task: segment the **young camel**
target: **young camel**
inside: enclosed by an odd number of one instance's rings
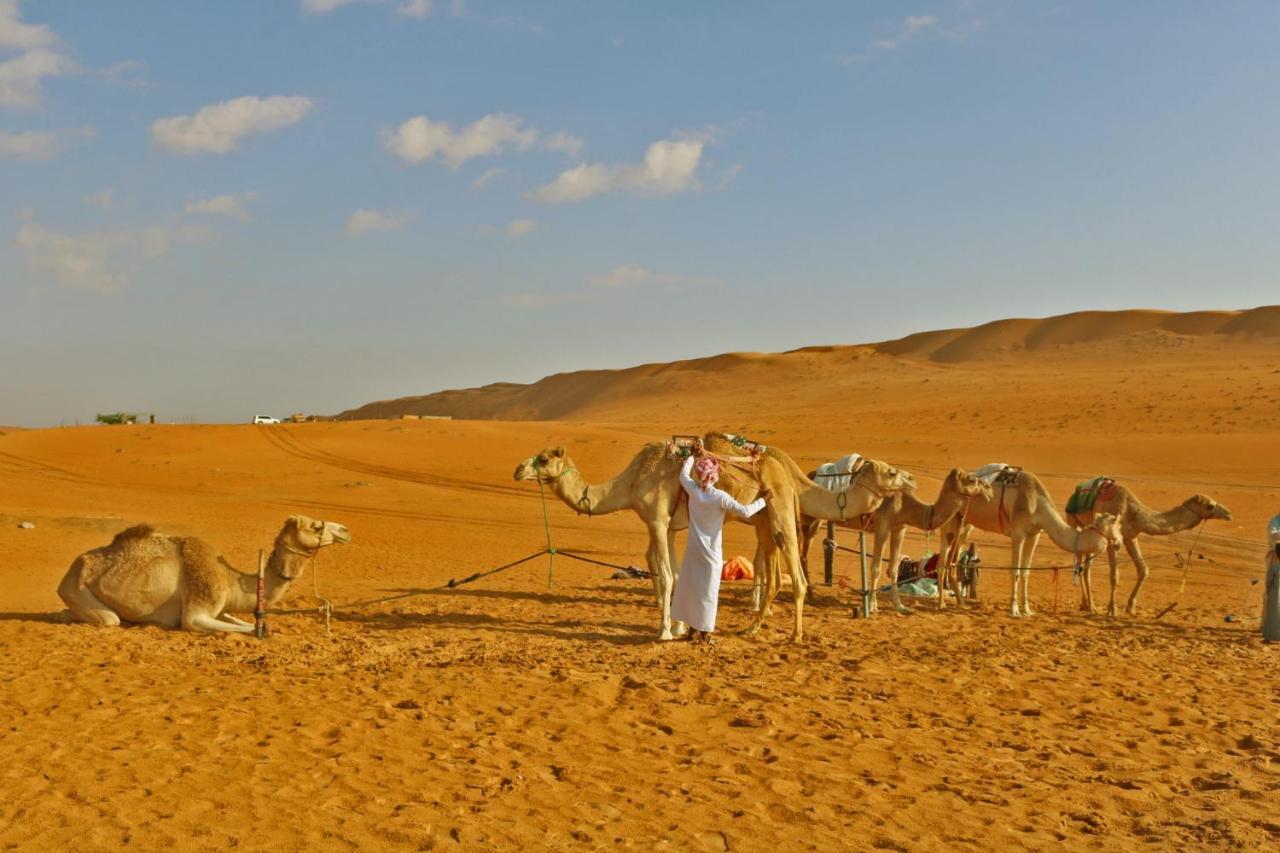
[[[1088,529],[1078,530],[1070,525],[1059,515],[1051,498],[1040,480],[1030,472],[994,465],[981,467],[974,475],[984,479],[992,478],[993,497],[976,497],[971,500],[962,530],[958,516],[941,537],[944,554],[958,535],[960,541],[955,550],[963,548],[973,528],[1009,536],[1011,543],[1011,583],[1010,615],[1015,618],[1033,615],[1029,600],[1030,565],[1041,533],[1046,533],[1057,546],[1083,560],[1102,552],[1120,540],[1119,520],[1113,515],[1101,514]],[[939,583],[939,607],[945,606],[943,586]]]
[[[769,447],[753,463],[728,436],[714,432],[703,439],[704,448],[729,461],[723,468],[718,486],[743,503],[754,499],[763,485],[774,492],[767,510],[746,521],[757,529],[757,560],[774,585],[745,633],[756,634],[780,581],[780,561],[794,579],[800,573],[796,526],[800,510],[815,517],[839,519],[874,510],[887,494],[914,484],[909,475],[881,463],[869,466],[846,492],[833,493],[810,481],[787,454]],[[661,615],[659,640],[674,638],[669,606],[679,559],[674,546],[674,533],[689,526],[678,478],[679,464],[664,443],[654,443],[644,446],[622,473],[604,484],[587,484],[563,446],[548,448],[518,464],[514,479],[539,481],[577,512],[593,515],[631,510],[641,518],[650,533],[646,561],[653,578],[655,595]],[[793,640],[801,640],[804,581],[800,578]]]
[[[958,467],[950,471],[942,483],[937,500],[934,504],[923,503],[910,491],[899,492],[892,496],[873,514],[839,525],[851,529],[875,531],[870,562],[874,568],[873,589],[879,591],[882,567],[881,558],[887,543],[889,549],[888,568],[893,606],[900,613],[911,613],[911,609],[901,602],[897,584],[899,561],[907,527],[928,531],[937,530],[963,514],[969,500],[981,496],[990,501],[992,494],[991,485]],[[801,557],[807,574],[807,560],[811,542],[818,533],[821,523],[816,519],[805,517],[802,521]],[[878,612],[878,594],[871,599],[871,612]]]
[[[75,620],[102,626],[118,626],[124,621],[195,631],[253,633],[254,626],[231,615],[228,611],[251,612],[256,608],[257,574],[234,570],[204,539],[159,534],[144,524],[117,533],[111,543],[78,556],[58,586],[58,594],[70,609]],[[265,602],[269,607],[280,600],[292,582],[298,578],[321,547],[351,541],[346,526],[295,515],[288,518],[275,541],[264,578]]]
[[[1203,494],[1194,495],[1168,511],[1158,512],[1147,507],[1125,486],[1115,483],[1109,496],[1100,496],[1090,510],[1078,513],[1073,516],[1077,523],[1088,523],[1099,513],[1109,513],[1119,517],[1122,542],[1137,570],[1137,580],[1125,607],[1127,615],[1135,615],[1139,592],[1150,572],[1137,540],[1138,535],[1165,536],[1190,529],[1204,521],[1212,519],[1231,520],[1233,515],[1227,508]],[[1107,612],[1109,616],[1116,616],[1116,594],[1119,578],[1117,547],[1113,544],[1108,550],[1110,573],[1110,590]],[[1090,572],[1086,566],[1083,584],[1084,605],[1091,613],[1094,609],[1092,596]]]

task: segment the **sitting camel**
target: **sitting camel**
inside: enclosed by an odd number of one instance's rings
[[[226,611],[252,612],[256,606],[257,575],[234,570],[204,539],[159,534],[144,524],[119,532],[111,543],[78,556],[59,585],[58,594],[70,609],[75,620],[103,626],[119,626],[122,621],[199,631],[253,633],[254,626],[231,615]],[[264,578],[265,601],[268,606],[278,602],[322,546],[351,541],[346,526],[295,515],[288,518],[275,541]]]
[[[980,496],[988,500],[993,496],[990,484],[959,468],[954,468],[948,474],[941,485],[936,503],[927,504],[917,499],[912,491],[898,492],[888,499],[871,515],[863,516],[840,525],[849,529],[874,530],[874,541],[871,559],[874,575],[872,590],[879,590],[882,566],[881,559],[887,542],[889,548],[888,567],[893,605],[900,614],[912,612],[901,601],[897,583],[900,555],[908,526],[927,531],[937,530],[964,513],[970,499]],[[802,520],[801,556],[807,576],[807,561],[810,544],[819,531],[821,522],[805,516]],[[872,595],[870,610],[878,612],[878,595]],[[826,483],[826,479],[818,479],[818,483]],[[940,569],[939,584],[943,582]]]
[[[1030,565],[1041,533],[1046,533],[1058,547],[1075,555],[1077,560],[1086,560],[1120,541],[1119,518],[1109,514],[1100,514],[1089,528],[1078,530],[1067,523],[1057,511],[1054,503],[1042,483],[1035,475],[1017,468],[992,464],[974,471],[975,476],[990,482],[993,488],[993,497],[973,497],[964,517],[954,519],[942,536],[943,553],[959,553],[974,528],[1008,536],[1011,541],[1011,560],[1012,584],[1009,614],[1015,618],[1033,615],[1029,600]],[[945,606],[943,585],[939,582],[939,607]],[[952,550],[951,543],[957,536],[959,541]]]
[[[818,518],[840,519],[874,510],[887,494],[914,484],[909,475],[879,463],[867,467],[847,491],[833,493],[810,481],[788,455],[770,447],[753,460],[728,436],[714,432],[703,439],[705,448],[731,463],[724,465],[718,486],[742,502],[753,500],[763,485],[774,491],[768,510],[745,522],[757,527],[758,561],[773,578],[772,592],[758,608],[747,634],[757,632],[780,581],[779,553],[794,580],[800,569],[795,523],[801,511]],[[515,470],[515,480],[535,480],[550,488],[567,506],[591,516],[631,509],[649,528],[649,545],[646,555],[661,616],[659,640],[673,639],[670,604],[678,558],[674,545],[674,532],[688,527],[687,512],[678,478],[679,465],[666,444],[652,443],[642,448],[623,472],[608,482],[595,485],[587,483],[563,447],[548,448],[520,463]],[[803,577],[797,590],[797,611],[793,640],[802,639]]]
[[[1097,513],[1109,513],[1119,517],[1122,541],[1137,570],[1137,580],[1126,605],[1126,614],[1135,616],[1138,593],[1150,572],[1137,541],[1139,535],[1165,536],[1190,529],[1204,521],[1212,519],[1231,520],[1232,514],[1227,508],[1203,494],[1194,495],[1168,511],[1158,512],[1147,507],[1127,488],[1114,482],[1108,493],[1101,494],[1091,508],[1076,513],[1072,516],[1078,523],[1090,521]],[[1107,613],[1111,616],[1116,616],[1116,591],[1119,579],[1117,547],[1113,544],[1108,550],[1110,569],[1110,591]],[[1083,586],[1085,608],[1092,612],[1093,605],[1090,573],[1086,567]]]

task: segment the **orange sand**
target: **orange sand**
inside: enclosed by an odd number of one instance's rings
[[[1265,519],[1280,509],[1280,346],[1267,317],[1147,315],[1160,323],[1080,316],[1019,329],[1004,349],[958,349],[963,332],[941,333],[921,352],[910,343],[711,359],[643,371],[564,376],[553,407],[573,421],[375,421],[277,426],[158,426],[0,431],[0,645],[0,844],[43,849],[471,849],[522,845],[732,850],[855,848],[1273,849],[1280,838],[1280,649],[1262,646],[1257,635]],[[808,642],[791,647],[787,595],[758,639],[733,636],[747,618],[747,586],[726,583],[718,647],[652,643],[657,619],[648,582],[609,580],[609,571],[559,558],[550,591],[543,559],[453,591],[431,590],[449,579],[524,556],[545,544],[536,485],[510,481],[515,463],[548,444],[565,444],[590,480],[613,476],[644,441],[716,428],[747,433],[813,463],[854,450],[912,469],[929,500],[946,468],[1005,460],[1039,473],[1061,505],[1075,481],[1106,472],[1161,509],[1201,490],[1230,506],[1236,520],[1206,527],[1183,594],[1172,555],[1191,546],[1193,533],[1143,541],[1153,570],[1136,619],[1079,615],[1067,572],[1055,592],[1047,571],[1033,576],[1034,620],[1007,618],[1007,573],[987,571],[981,609],[851,620],[848,591],[822,587],[807,614]],[[291,511],[347,523],[356,541],[321,553],[315,568],[321,593],[339,605],[329,638],[313,612],[274,615],[270,640],[64,624],[54,587],[73,558],[136,521],[207,538],[246,571]],[[643,564],[644,530],[633,516],[579,517],[558,501],[548,506],[555,542],[618,563]],[[748,528],[730,526],[726,552],[752,554]],[[987,564],[1007,563],[1006,548],[990,535],[980,539]],[[287,608],[314,606],[310,574],[291,593]],[[1068,559],[1042,541],[1038,565]],[[855,582],[855,565],[843,554],[837,571]],[[1122,598],[1134,575],[1122,560]]]

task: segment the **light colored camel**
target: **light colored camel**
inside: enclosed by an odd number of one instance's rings
[[[228,611],[251,612],[256,608],[257,574],[234,570],[204,539],[157,534],[150,526],[140,525],[119,533],[110,544],[77,556],[57,590],[76,620],[103,626],[119,626],[122,621],[199,631],[252,633],[255,627],[231,615]],[[344,525],[290,515],[276,539],[264,575],[265,604],[276,604],[322,546],[351,541]]]
[[[674,635],[670,612],[670,603],[674,582],[674,567],[678,565],[674,540],[675,531],[688,527],[687,509],[679,499],[681,490],[678,478],[680,463],[669,454],[665,443],[651,443],[644,446],[621,473],[604,483],[589,485],[563,446],[550,447],[522,461],[515,469],[515,481],[539,481],[576,512],[592,515],[604,515],[626,510],[632,510],[646,526],[649,536],[646,563],[652,577],[655,596],[661,615],[658,640],[671,640],[675,634],[683,633],[683,625],[676,624]]]
[[[863,516],[838,525],[849,529],[874,531],[873,549],[870,556],[874,579],[872,589],[879,591],[882,567],[881,558],[888,544],[888,573],[891,585],[891,596],[894,607],[900,614],[912,611],[901,602],[897,584],[900,557],[907,527],[928,531],[939,530],[963,513],[968,502],[975,497],[992,498],[992,489],[989,484],[963,469],[954,468],[948,474],[941,485],[936,503],[927,504],[917,499],[912,491],[899,492],[890,497],[871,516]],[[802,521],[801,555],[807,575],[807,558],[811,543],[819,531],[821,522],[806,516]],[[878,612],[878,594],[871,597],[871,612]]]
[[[1118,516],[1123,544],[1137,570],[1137,580],[1126,604],[1126,613],[1134,616],[1139,592],[1149,573],[1148,567],[1137,540],[1138,535],[1164,536],[1191,529],[1203,521],[1212,519],[1231,520],[1232,514],[1226,507],[1203,494],[1194,495],[1168,511],[1160,512],[1148,508],[1125,486],[1115,483],[1106,499],[1100,496],[1091,510],[1074,514],[1079,523],[1088,523],[1097,513],[1108,513]],[[1119,579],[1118,562],[1118,548],[1113,544],[1108,550],[1110,573],[1110,591],[1107,611],[1110,616],[1116,616],[1116,591]],[[1093,607],[1090,572],[1086,567],[1083,585],[1084,607],[1092,613]]]
[[[1011,583],[1010,615],[1016,618],[1033,615],[1029,599],[1030,567],[1041,532],[1046,533],[1057,546],[1083,560],[1106,550],[1110,543],[1118,543],[1120,538],[1119,520],[1113,515],[1100,515],[1089,528],[1078,530],[1063,519],[1041,481],[1031,472],[1009,468],[1006,476],[993,476],[993,497],[976,497],[971,500],[962,527],[960,518],[953,519],[942,537],[942,553],[949,553],[950,544],[958,534],[960,540],[953,553],[963,548],[973,528],[1009,536],[1011,543]],[[985,466],[974,473],[985,480],[994,468],[1004,466]],[[945,606],[943,585],[939,583],[939,607]]]
[[[796,523],[801,511],[818,518],[840,519],[874,510],[887,494],[915,484],[910,475],[880,463],[868,466],[847,491],[834,493],[813,483],[787,454],[769,447],[754,460],[728,436],[714,432],[703,439],[704,448],[729,461],[723,467],[719,487],[743,502],[753,501],[763,486],[774,493],[767,510],[748,521],[757,531],[757,560],[765,575],[764,594],[746,634],[757,633],[780,582],[780,572],[784,567],[794,580],[800,575],[793,641],[803,637],[802,612],[805,584],[800,572]],[[587,483],[563,447],[550,447],[518,464],[514,479],[540,481],[575,511],[596,515],[631,509],[641,518],[650,533],[646,558],[661,615],[659,640],[673,638],[670,604],[678,558],[674,547],[674,532],[689,526],[678,477],[680,462],[670,454],[668,445],[656,443],[644,446],[622,473],[599,486]]]

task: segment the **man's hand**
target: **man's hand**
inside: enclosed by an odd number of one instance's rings
[[[694,439],[692,446],[692,451],[695,456],[701,456],[705,451],[701,439]]]

